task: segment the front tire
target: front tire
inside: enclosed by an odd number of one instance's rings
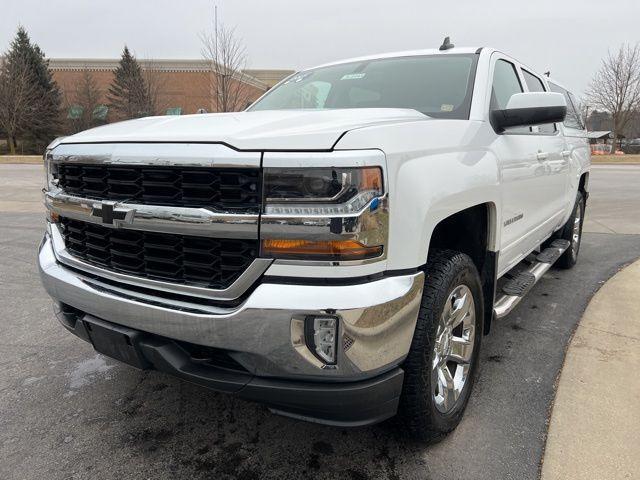
[[[471,258],[464,254],[449,250],[434,250],[429,253],[429,258],[426,267],[425,283],[421,306],[411,347],[403,366],[405,372],[403,390],[399,408],[399,418],[410,435],[418,440],[430,443],[438,441],[455,428],[461,420],[477,373],[481,338],[483,331],[483,300],[480,276]]]

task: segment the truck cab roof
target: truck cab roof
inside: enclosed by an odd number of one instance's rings
[[[311,69],[343,64],[389,58],[417,56],[434,55],[471,54],[486,50],[485,47],[454,47],[446,50],[439,50],[438,48],[426,49],[421,49],[390,52],[370,55],[350,58],[318,65],[310,68]],[[494,51],[494,49],[489,49],[490,51]]]

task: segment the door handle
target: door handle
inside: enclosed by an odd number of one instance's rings
[[[545,152],[538,152],[537,154],[537,158],[539,161],[543,161],[547,159],[549,155]]]
[[[571,152],[567,150],[563,151],[562,150],[561,154],[563,158],[569,158],[571,154]]]

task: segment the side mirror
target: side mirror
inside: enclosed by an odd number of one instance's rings
[[[497,132],[502,132],[507,128],[511,127],[530,126],[564,121],[567,112],[566,101],[563,95],[559,93],[543,92],[530,92],[528,93],[520,93],[512,95],[505,109],[498,109],[490,111],[490,120],[492,125]]]

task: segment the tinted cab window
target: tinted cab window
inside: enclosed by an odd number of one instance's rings
[[[563,123],[565,127],[570,128],[583,130],[584,128],[581,117],[577,110],[577,103],[573,97],[573,95],[563,88],[553,83],[549,82],[550,88],[552,92],[564,94],[567,105],[567,114]]]
[[[495,65],[493,80],[491,104],[491,109],[505,109],[512,95],[523,92],[523,90],[514,65],[506,60],[498,60]]]
[[[529,92],[545,92],[546,89],[541,79],[533,74],[522,68],[522,72]],[[537,129],[539,133],[548,134],[552,134],[556,132],[555,124],[546,124],[542,125],[539,125]]]
[[[519,93],[523,93],[523,89],[514,64],[505,60],[500,59],[496,61],[493,78],[490,110],[501,109],[505,109],[512,95]],[[528,127],[516,127],[505,129],[510,133],[530,133],[531,129]]]
[[[326,66],[297,73],[286,80],[253,105],[248,110],[319,109],[371,108],[401,108],[414,109],[434,118],[468,119],[478,55],[472,54],[449,54],[445,55],[410,56],[378,59]]]

